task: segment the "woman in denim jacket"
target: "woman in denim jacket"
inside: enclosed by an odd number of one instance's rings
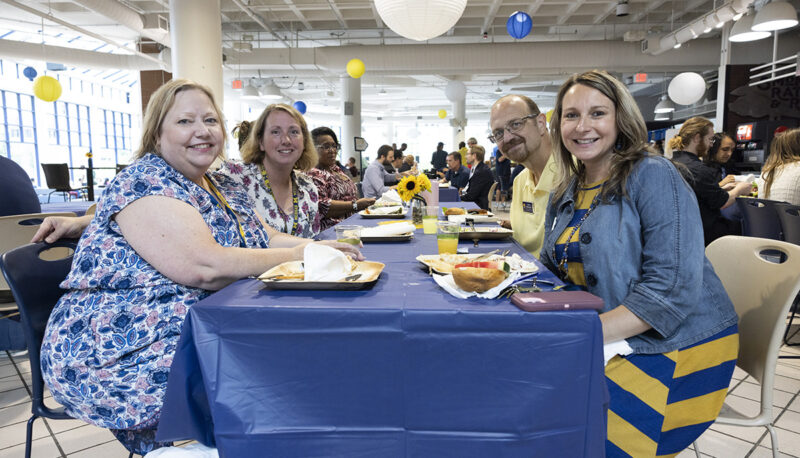
[[[604,71],[591,71],[568,78],[559,91],[550,126],[555,153],[562,174],[560,183],[551,197],[545,221],[545,237],[541,255],[542,262],[566,281],[583,287],[605,300],[601,318],[605,344],[625,339],[633,353],[612,358],[605,367],[610,396],[606,456],[651,456],[676,454],[694,441],[715,419],[721,408],[733,370],[738,349],[737,316],[723,287],[704,254],[703,230],[695,195],[672,163],[648,149],[645,124],[632,96],[622,84]]]

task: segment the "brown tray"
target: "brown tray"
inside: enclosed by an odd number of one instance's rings
[[[295,279],[282,280],[269,278],[277,275],[298,272],[302,273],[302,261],[290,261],[272,268],[259,277],[266,288],[278,290],[322,290],[349,291],[367,289],[371,288],[376,284],[385,265],[378,262],[366,261],[356,262],[356,267],[350,274],[361,274],[360,278],[350,281],[307,281]]]
[[[373,243],[396,242],[403,242],[410,241],[413,237],[413,233],[390,236],[361,237],[362,243]]]

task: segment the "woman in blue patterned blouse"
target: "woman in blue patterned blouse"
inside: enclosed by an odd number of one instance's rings
[[[172,360],[187,309],[211,293],[238,279],[259,274],[280,263],[301,258],[308,240],[283,234],[266,225],[253,210],[251,201],[241,188],[206,172],[214,160],[223,154],[226,139],[221,112],[208,88],[183,78],[168,82],[152,95],[145,114],[141,146],[136,153],[137,160],[112,180],[98,202],[97,211],[78,245],[70,273],[61,286],[68,290],[53,310],[43,339],[41,363],[44,379],[55,400],[64,405],[70,415],[100,427],[109,428],[128,449],[141,455],[160,445],[153,441]],[[269,135],[293,141],[298,134],[289,126]],[[332,244],[355,258],[362,256],[348,244]]]
[[[263,217],[270,226],[281,232],[306,238],[312,238],[320,232],[319,194],[313,180],[305,173],[317,164],[317,152],[303,116],[293,107],[283,104],[273,104],[268,106],[251,126],[246,140],[241,148],[243,162],[226,161],[218,171],[213,173],[216,178],[230,186],[238,186],[245,190],[255,205],[256,213]]]

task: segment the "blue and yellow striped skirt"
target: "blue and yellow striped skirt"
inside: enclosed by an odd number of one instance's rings
[[[625,357],[618,356],[610,360],[605,370],[610,397],[606,457],[657,457],[677,455],[695,440],[714,422],[723,404],[735,365],[738,352],[738,327],[734,325],[719,333],[685,348],[662,354],[636,354]]]

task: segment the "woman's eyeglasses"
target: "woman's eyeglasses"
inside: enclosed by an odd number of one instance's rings
[[[323,144],[319,144],[315,145],[315,148],[319,151],[327,150],[328,151],[333,151],[331,150],[339,151],[341,150],[341,146],[337,144],[333,143],[327,143]]]

